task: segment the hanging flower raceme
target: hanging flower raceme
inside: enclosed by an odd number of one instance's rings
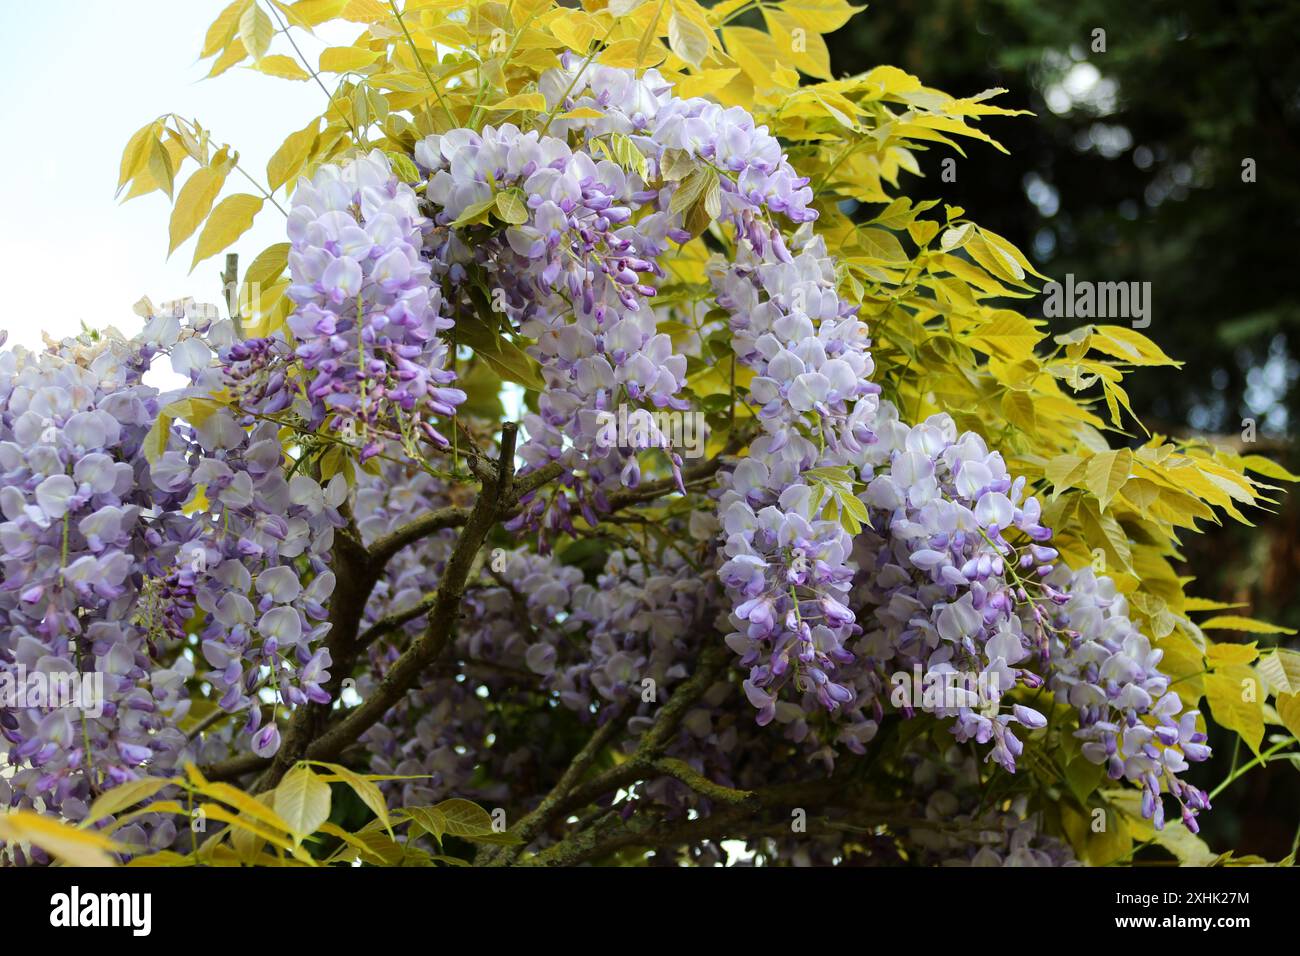
[[[896,409],[886,402],[877,423],[879,440],[861,461],[866,487],[863,497],[871,512],[869,527],[855,542],[860,566],[853,604],[874,622],[857,649],[866,667],[865,681],[874,697],[894,697],[882,691],[893,675],[919,669],[929,679],[943,681],[944,694],[917,696],[911,690],[895,703],[908,715],[919,710],[954,720],[952,730],[959,741],[994,742],[990,756],[1013,773],[1023,745],[1010,727],[1016,723],[1032,730],[1046,725],[1046,717],[1021,703],[1002,710],[1002,697],[1019,685],[1037,688],[1043,679],[1028,666],[1034,654],[1045,660],[1047,629],[1042,600],[1054,594],[1039,578],[1051,570],[1056,551],[1046,544],[1052,533],[1041,525],[1038,500],[1024,495],[1025,479],[1012,480],[1001,457],[972,432],[959,435],[951,417],[941,414],[910,428],[898,421]]]
[[[177,557],[179,571],[203,617],[204,625],[198,632],[203,659],[213,669],[203,674],[219,694],[219,706],[227,713],[245,715],[244,729],[256,754],[269,757],[279,749],[280,735],[277,721],[262,722],[263,697],[292,706],[331,701],[321,686],[329,677],[330,656],[321,644],[330,627],[325,605],[335,586],[327,561],[347,486],[340,474],[324,487],[305,474],[287,475],[277,427],[268,421],[246,433],[227,409],[219,409],[172,439],[171,446],[152,469],[155,483],[177,498],[200,492],[206,504],[195,517]]]
[[[178,547],[176,523],[154,514],[154,492],[138,473],[141,447],[159,409],[158,391],[140,382],[148,363],[137,345],[111,333],[96,339],[69,340],[39,355],[21,349],[0,353],[0,646],[0,677],[7,687],[29,690],[0,711],[0,734],[8,745],[7,764],[16,769],[6,784],[10,805],[31,806],[38,800],[76,820],[85,814],[96,788],[132,780],[148,767],[172,767],[185,749],[185,737],[175,728],[190,706],[184,684],[194,671],[187,659],[165,663],[160,649],[172,636],[146,609],[156,606],[161,581]],[[73,692],[70,700],[55,693],[59,687]]]
[[[638,452],[649,448],[667,452],[671,469],[680,482],[681,460],[654,411],[684,411],[685,358],[656,327],[656,315],[646,304],[665,272],[660,262],[671,242],[689,240],[685,206],[674,206],[675,195],[704,188],[683,182],[682,168],[713,171],[718,216],[752,235],[754,243],[784,252],[782,237],[758,223],[758,210],[774,210],[800,222],[810,219],[811,191],[785,161],[778,143],[742,109],[725,110],[708,100],[677,98],[656,70],[636,77],[630,71],[588,66],[566,56],[563,68],[545,73],[539,86],[551,107],[564,113],[537,130],[506,127],[450,131],[417,144],[416,160],[430,175],[427,195],[435,209],[434,259],[447,264],[452,285],[482,285],[492,308],[529,340],[546,384],[535,412],[524,418],[528,439],[519,451],[529,470],[557,460],[567,467],[560,484],[572,493],[530,493],[516,525],[568,529],[575,506],[591,521],[607,507],[611,488],[637,486],[642,475]],[[495,209],[509,223],[501,234],[469,240],[466,230]],[[619,414],[638,425],[636,437],[610,440],[608,422]],[[600,118],[574,118],[584,108]]]
[[[244,748],[269,756],[279,747],[276,709],[330,699],[322,691],[330,661],[318,644],[328,628],[324,606],[333,586],[325,561],[345,486],[341,478],[325,489],[305,475],[288,475],[276,426],[268,423],[250,432],[210,397],[223,383],[213,350],[229,345],[232,329],[190,309],[152,314],[138,338],[128,340],[115,333],[66,340],[37,355],[21,349],[0,354],[0,473],[0,680],[34,690],[0,712],[0,733],[8,744],[5,804],[47,807],[79,821],[99,791],[143,776],[168,774],[214,741],[224,740],[222,757]],[[218,691],[221,710],[245,715],[243,733],[196,742],[180,729],[192,704],[187,682],[201,675]],[[176,834],[169,820],[144,817],[123,834],[126,843],[164,848]],[[145,374],[164,357],[190,384],[165,396],[142,382]],[[200,675],[195,662],[215,668]]]
[[[1112,780],[1125,779],[1143,786],[1142,813],[1161,827],[1164,821],[1161,786],[1177,799],[1184,824],[1197,833],[1196,813],[1211,806],[1207,794],[1176,777],[1188,768],[1188,761],[1202,761],[1211,756],[1205,733],[1198,728],[1198,711],[1182,712],[1182,701],[1158,667],[1164,652],[1152,648],[1148,639],[1137,631],[1127,614],[1127,602],[1109,577],[1097,577],[1089,567],[1073,573],[1061,569],[1052,577],[1066,597],[1054,615],[1052,689],[1078,711],[1083,755],[1094,763],[1104,765]]]
[[[291,350],[298,371],[291,379],[285,363],[290,348],[283,333],[234,345],[223,354],[233,377],[245,381],[241,392],[252,411],[267,415],[295,406],[312,429],[324,424],[362,447],[362,461],[376,454],[384,437],[407,442],[420,436],[443,448],[450,444],[432,421],[438,416],[452,416],[466,394],[455,386],[446,342],[437,334],[452,327],[424,248],[423,231],[428,224],[419,210],[415,192],[395,175],[386,156],[375,150],[344,165],[322,167],[311,181],[299,181],[288,221],[290,285],[287,292],[296,307],[286,323],[297,345]]]
[[[564,140],[509,125],[476,133],[461,129],[428,138],[416,147],[416,160],[431,173],[427,195],[435,205],[435,257],[450,264],[449,279],[457,287],[481,283],[490,289],[490,298],[474,300],[504,317],[512,329],[535,341],[528,351],[539,362],[545,384],[536,411],[523,418],[527,439],[519,450],[527,471],[558,460],[567,466],[561,484],[574,493],[530,496],[518,523],[568,530],[571,505],[576,504],[594,523],[596,510],[607,510],[609,488],[639,483],[638,450],[655,447],[669,453],[674,470],[680,467],[667,435],[648,414],[637,442],[609,433],[607,421],[656,409],[686,409],[679,394],[685,379],[685,357],[674,355],[670,337],[657,332],[654,312],[643,303],[656,293],[651,283],[664,272],[656,262],[666,249],[669,217],[662,212],[631,218],[658,195],[635,174],[590,151],[571,148]],[[501,234],[472,243],[465,238],[466,222],[496,203],[510,223]]]
[[[874,439],[871,429],[879,388],[866,380],[872,370],[865,327],[835,293],[835,273],[821,242],[805,229],[796,234],[794,256],[772,240],[756,246],[747,233],[738,235],[739,252],[732,263],[715,262],[713,276],[718,305],[729,312],[737,359],[755,371],[749,390],[764,432],[751,444],[749,456],[725,477],[719,507],[728,559],[718,573],[737,601],[733,622],[738,630],[727,638],[751,673],[745,688],[764,723],[774,718],[778,690],[788,683],[830,711],[853,701],[853,690],[835,675],[854,658],[845,645],[860,629],[846,601],[853,570],[848,562],[852,538],[839,521],[824,517],[822,496],[806,474],[833,461],[827,455],[861,453]]]

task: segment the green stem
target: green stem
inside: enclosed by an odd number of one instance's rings
[[[613,32],[614,27],[617,22],[617,18],[612,18],[609,27],[599,42],[588,54],[554,107],[549,113],[543,126],[539,132],[539,136],[545,136],[557,113],[561,109],[579,80],[584,74],[587,68]]]
[[[1281,750],[1297,742],[1296,737],[1291,737],[1266,750],[1247,763],[1232,771],[1226,779],[1207,795],[1211,801],[1224,790],[1251,769],[1266,762],[1268,758],[1274,755]]]
[[[401,13],[398,9],[394,0],[389,0],[388,4],[415,58],[431,88],[439,104],[443,109],[447,116],[449,123],[454,127],[456,123],[455,117],[445,101],[441,91],[433,79],[414,41],[405,24]]]
[[[514,37],[503,58],[503,63],[508,63],[513,55],[522,36],[538,14],[535,10],[514,32]],[[481,104],[486,92],[486,88],[480,80],[467,125],[473,130],[481,111]],[[513,10],[513,2],[509,9]]]

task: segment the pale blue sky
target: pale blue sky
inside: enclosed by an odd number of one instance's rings
[[[217,301],[222,256],[205,261],[187,276],[194,238],[167,259],[169,202],[160,192],[121,204],[114,198],[121,152],[131,133],[159,114],[172,111],[202,122],[219,142],[230,142],[241,154],[241,166],[264,180],[266,162],[285,136],[322,111],[324,95],[314,82],[284,82],[239,66],[212,80],[204,80],[208,66],[196,59],[207,27],[229,0],[62,0],[58,3],[0,0],[0,34],[7,39],[0,63],[0,129],[4,129],[4,147],[0,152],[0,206],[0,283],[5,300],[0,320],[12,343],[39,346],[42,329],[57,337],[77,331],[82,320],[92,327],[115,325],[126,333],[140,327],[131,305],[146,294],[156,303],[189,295],[201,301]],[[245,265],[265,246],[281,239],[284,219],[270,207],[234,247]],[[231,175],[226,192],[253,191],[240,176]],[[298,41],[313,60],[322,45],[308,37]],[[349,42],[362,28],[329,37],[333,44]],[[278,37],[272,52],[291,52]]]

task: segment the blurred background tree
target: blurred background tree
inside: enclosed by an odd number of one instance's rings
[[[1274,0],[1076,0],[1046,4],[1038,0],[898,0],[876,5],[827,40],[836,76],[890,62],[957,96],[1002,86],[1000,105],[1031,110],[1037,118],[997,121],[988,129],[1011,153],[974,143],[944,181],[940,150],[920,160],[930,193],[964,208],[1031,254],[1039,270],[1055,279],[1151,282],[1150,337],[1186,367],[1148,370],[1127,382],[1134,409],[1148,426],[1168,434],[1206,434],[1300,469],[1292,432],[1300,417],[1300,294],[1293,242],[1300,224],[1300,73],[1300,4]],[[1197,577],[1196,594],[1244,603],[1261,618],[1300,628],[1300,505],[1292,494],[1275,513],[1252,513],[1261,530],[1224,526],[1187,540],[1187,573]],[[1208,825],[1232,845],[1276,859],[1295,849],[1296,837],[1282,821],[1300,798],[1294,775],[1282,767],[1249,776],[1232,799],[1238,812],[1211,815]],[[1215,755],[1224,775],[1242,759],[1225,736]],[[1246,418],[1255,422],[1257,442],[1241,444]],[[1057,318],[1051,331],[1064,332],[1084,320]]]

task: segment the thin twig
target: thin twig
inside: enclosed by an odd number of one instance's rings
[[[398,9],[394,0],[389,0],[389,5],[400,28],[417,62],[425,76],[439,104],[443,109],[452,126],[456,125],[455,116],[447,105],[439,88],[433,79],[411,35],[406,26],[401,13]]]
[[[297,44],[292,35],[288,26],[282,18],[275,2],[267,4],[280,26],[282,32],[296,53],[303,66],[327,97],[328,104],[333,107],[352,133],[354,140],[360,144],[361,136],[349,118],[343,111],[336,101],[334,95],[330,93]]]
[[[518,822],[511,831],[523,841],[515,847],[486,848],[487,852],[481,854],[480,864],[505,863],[512,859],[547,826],[555,811],[576,784],[584,776],[594,760],[625,726],[622,721],[622,708],[616,708],[596,730],[574,757],[556,784],[537,807]]]

